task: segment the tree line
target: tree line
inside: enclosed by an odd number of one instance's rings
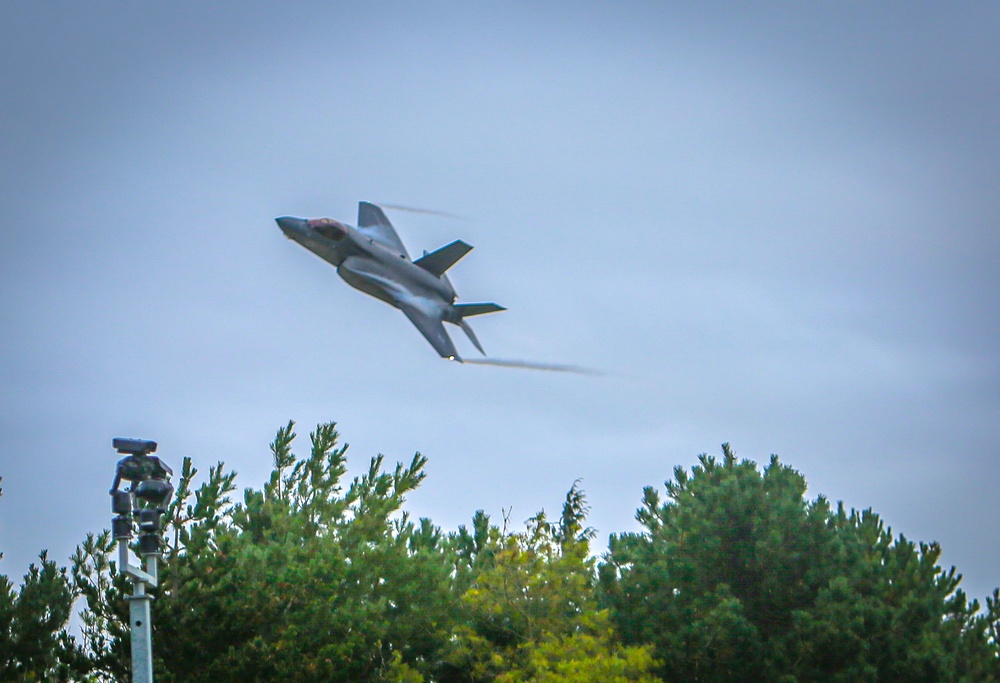
[[[763,468],[723,445],[721,457],[702,455],[690,470],[677,466],[662,492],[647,486],[637,515],[642,531],[612,535],[608,549],[596,557],[584,491],[573,483],[556,518],[540,512],[518,526],[478,511],[469,523],[449,532],[404,511],[405,497],[423,481],[426,459],[418,452],[409,463],[386,468],[382,456],[374,457],[365,473],[347,482],[346,451],[332,422],[312,431],[308,455],[293,454],[294,424],[289,421],[272,442],[273,471],[265,485],[236,494],[235,473],[218,462],[200,483],[192,460],[185,457],[167,515],[161,580],[153,606],[155,677],[162,682],[326,681],[607,683],[873,681],[1000,682],[1000,590],[980,605],[959,589],[960,575],[939,565],[940,546],[895,536],[875,512],[832,505],[822,496],[807,501],[805,477],[773,456]],[[18,588],[0,576],[0,681],[129,681],[128,583],[117,567],[113,540],[107,531],[86,536],[66,570],[42,554]],[[80,638],[70,635],[67,623],[75,600],[82,609]]]

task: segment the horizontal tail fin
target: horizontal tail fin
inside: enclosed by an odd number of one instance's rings
[[[459,260],[472,250],[472,246],[460,240],[457,240],[423,256],[412,263],[439,277]]]
[[[495,303],[490,302],[488,303],[462,303],[454,304],[453,307],[460,318],[468,317],[507,310],[506,308]]]

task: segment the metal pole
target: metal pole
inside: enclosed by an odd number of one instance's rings
[[[146,571],[129,563],[128,539],[121,538],[119,542],[119,560],[123,570],[133,583],[133,594],[125,597],[129,602],[129,619],[132,665],[132,683],[153,683],[151,604],[153,597],[146,592],[147,587],[155,587],[158,583],[158,569],[157,556],[153,554],[145,557]]]
[[[151,609],[150,605],[152,597],[145,592],[145,581],[133,579],[134,593],[126,598],[129,600],[131,642],[132,670],[132,683],[153,683],[153,672],[151,630]]]

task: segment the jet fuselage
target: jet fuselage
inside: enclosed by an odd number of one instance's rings
[[[473,248],[459,239],[412,262],[390,222],[380,207],[368,202],[359,202],[358,228],[327,218],[307,219],[286,216],[275,219],[286,236],[336,267],[338,273],[348,284],[401,310],[442,358],[461,362],[453,342],[444,327],[444,321],[460,326],[478,350],[485,353],[465,318],[506,309],[494,303],[456,303],[457,295],[445,272]]]
[[[352,227],[329,219],[307,220],[289,217],[276,219],[285,235],[336,267],[341,278],[355,288],[399,308],[401,299],[414,298],[450,304],[458,298],[447,276],[439,277],[414,264],[406,254],[398,254]]]

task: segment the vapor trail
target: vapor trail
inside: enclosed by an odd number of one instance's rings
[[[598,376],[604,374],[599,371],[579,366],[526,361],[485,358],[479,358],[467,359],[463,358],[462,363],[486,365],[556,372],[560,372],[584,375]]]
[[[455,219],[462,219],[462,217],[457,215],[445,212],[427,209],[384,203],[378,203],[378,206],[392,210],[395,210],[421,214],[440,216]]]

